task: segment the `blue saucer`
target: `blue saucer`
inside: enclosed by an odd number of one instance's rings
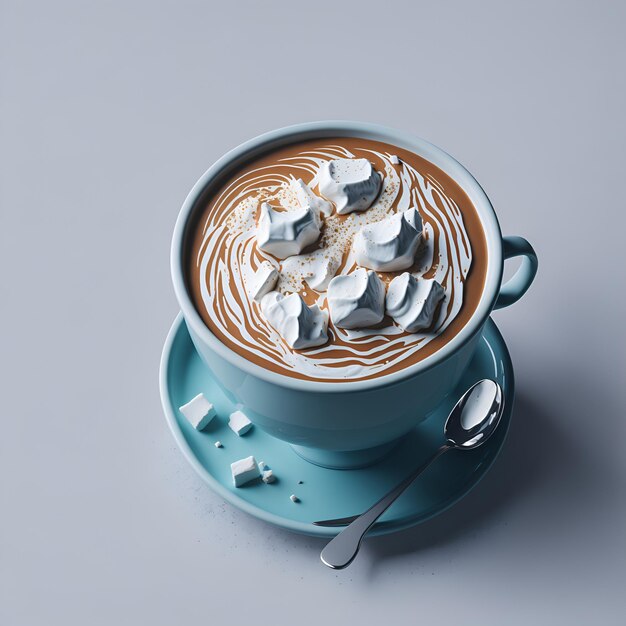
[[[260,519],[295,532],[327,537],[335,535],[341,529],[313,526],[312,521],[348,516],[364,511],[429,455],[443,440],[442,427],[451,408],[464,391],[481,378],[492,378],[501,384],[505,397],[505,409],[498,432],[483,446],[473,451],[451,451],[435,462],[391,507],[372,530],[370,534],[385,534],[420,523],[449,507],[472,489],[487,471],[499,453],[509,426],[514,393],[513,370],[506,345],[494,322],[489,319],[476,352],[458,387],[430,417],[408,434],[399,446],[386,458],[371,466],[356,470],[333,470],[314,465],[300,458],[286,442],[273,438],[256,426],[245,436],[239,437],[227,426],[228,416],[236,408],[223,394],[195,350],[180,313],[166,338],[161,361],[160,384],[162,402],[168,424],[180,449],[195,470],[211,488],[232,504]],[[273,469],[278,481],[272,484],[256,482],[237,489],[232,485],[230,462],[252,455]],[[197,432],[177,409],[201,392],[215,405],[218,415],[204,431]],[[301,500],[295,503],[290,500],[291,493]],[[216,440],[222,441],[223,448],[213,446]]]

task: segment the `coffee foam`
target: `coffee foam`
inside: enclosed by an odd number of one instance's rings
[[[281,264],[281,274],[283,278],[282,282],[284,291],[298,291],[301,287],[303,281],[312,289],[318,292],[323,292],[327,290],[329,284],[334,277],[341,263],[341,255],[332,253],[325,249],[320,249],[307,254],[292,256],[285,259]],[[296,278],[298,287],[290,289],[285,289],[284,285],[290,280]]]

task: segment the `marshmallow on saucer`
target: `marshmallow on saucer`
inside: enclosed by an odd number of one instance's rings
[[[264,483],[269,484],[275,482],[276,478],[273,473],[273,470],[269,468],[265,462],[261,461],[258,464],[259,470],[261,474],[261,477]]]
[[[230,414],[228,424],[231,429],[239,436],[243,436],[252,428],[253,424],[243,412],[239,410],[237,410]]]
[[[261,212],[256,233],[257,243],[260,249],[281,259],[298,254],[306,247],[316,241],[320,234],[320,222],[316,210],[309,206],[287,211],[275,211],[268,202],[264,202],[261,206]]]
[[[262,479],[264,483],[269,484],[274,483],[276,479],[271,469],[267,469],[262,471]]]
[[[359,159],[350,159],[344,158],[325,162],[321,165],[319,173],[319,189],[323,196],[334,202],[337,208],[337,213],[342,215],[355,211],[364,211],[370,207],[378,195],[381,187],[382,181],[381,177],[368,160],[363,158]]]
[[[261,475],[256,462],[254,456],[250,456],[231,463],[231,470],[234,486],[239,487],[251,481],[256,479]]]
[[[411,208],[405,211],[393,214],[380,221],[364,226],[355,236],[353,242],[353,248],[357,264],[378,271],[397,271],[409,268],[413,265],[416,252],[422,237],[423,226],[421,216],[415,208]]]
[[[215,407],[200,393],[187,403],[179,408],[180,411],[192,425],[195,429],[200,430],[204,429],[216,415]]]
[[[301,179],[293,179],[291,182],[291,187],[295,194],[301,207],[304,208],[309,206],[322,215],[326,217],[330,216],[332,212],[332,206],[330,202],[316,195],[306,183]]]
[[[335,275],[340,264],[340,260],[324,249],[320,249],[309,254],[293,256],[284,260],[281,266],[282,273],[287,275],[292,274],[301,274],[310,288],[320,292],[326,291],[330,282]]]
[[[337,328],[351,329],[371,326],[380,323],[384,316],[385,287],[376,273],[363,268],[359,268],[350,274],[346,275],[336,276],[331,282],[328,289],[328,302],[333,323]]]
[[[328,313],[322,310],[316,305],[309,307],[298,293],[293,293],[286,297],[278,292],[272,291],[261,299],[261,311],[269,323],[281,336],[290,347],[297,350],[321,345],[327,342],[328,338],[327,331]]]
[[[278,272],[269,261],[263,261],[260,265],[255,274],[250,287],[250,295],[255,301],[259,302],[262,298],[265,295],[274,289],[278,280],[279,276]]]
[[[386,297],[386,306],[387,312],[404,331],[413,333],[431,326],[436,311],[445,294],[443,287],[433,279],[417,279],[407,271],[394,278],[389,285]]]

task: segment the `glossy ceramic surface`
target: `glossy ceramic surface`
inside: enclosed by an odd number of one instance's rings
[[[320,536],[333,536],[341,529],[316,527],[311,523],[315,520],[346,516],[362,512],[426,458],[443,442],[443,426],[451,408],[466,389],[481,378],[493,378],[503,387],[505,399],[505,410],[499,430],[484,446],[472,451],[450,451],[429,468],[385,514],[372,530],[372,534],[384,534],[419,523],[446,509],[471,489],[485,473],[498,455],[508,429],[514,394],[513,370],[505,343],[492,320],[488,320],[470,363],[457,386],[432,415],[409,433],[389,455],[374,465],[358,470],[335,470],[319,467],[300,458],[287,443],[270,436],[257,427],[243,437],[237,437],[227,426],[228,415],[236,407],[223,393],[194,347],[180,314],[172,326],[163,350],[160,379],[162,401],[167,421],[177,443],[190,464],[209,486],[232,504],[265,521],[293,531]],[[278,478],[277,483],[266,485],[260,482],[236,489],[231,483],[230,463],[251,454],[271,467]],[[177,409],[200,391],[216,405],[218,415],[204,432],[195,431]],[[295,504],[288,498],[293,492],[301,499]],[[220,440],[224,447],[219,449],[214,447],[215,440]]]

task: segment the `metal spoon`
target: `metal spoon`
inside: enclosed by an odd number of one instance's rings
[[[495,381],[483,379],[472,386],[460,399],[449,414],[444,427],[445,443],[424,463],[369,509],[359,516],[314,522],[318,526],[338,526],[349,525],[330,541],[322,551],[320,556],[323,563],[332,569],[343,569],[351,563],[358,553],[363,537],[377,520],[419,475],[437,458],[451,449],[469,450],[480,446],[491,436],[498,426],[504,407],[504,397],[500,385]]]

